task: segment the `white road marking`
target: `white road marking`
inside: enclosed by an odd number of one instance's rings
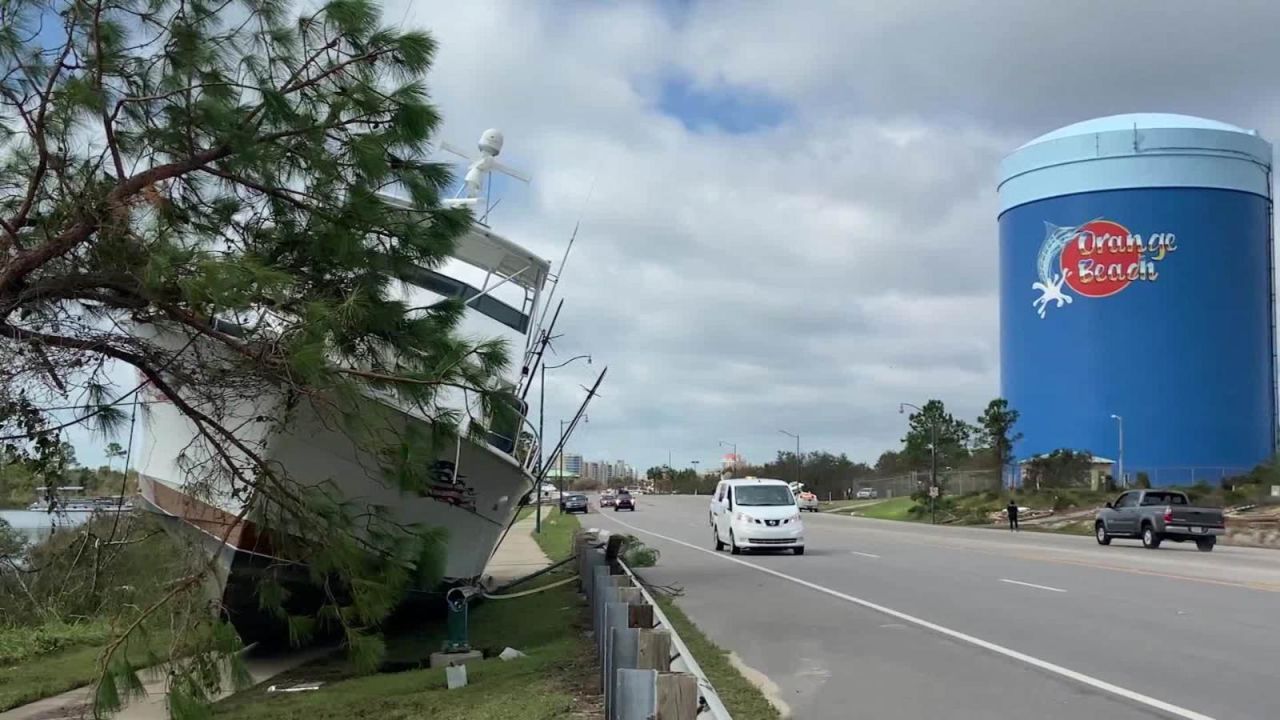
[[[1066,590],[1047,586],[1014,580],[1001,577],[1000,582],[1024,586],[1049,591],[1063,593],[1067,592]]]
[[[856,551],[851,551],[851,554],[876,559],[880,558],[880,556],[875,554],[868,553]]]
[[[924,628],[1045,671],[1186,720],[1216,720],[1210,716],[1140,693],[1035,657],[917,617],[859,598],[753,563],[707,549],[675,538],[650,531],[616,518],[608,517],[614,522],[642,533],[738,564],[848,602]]]

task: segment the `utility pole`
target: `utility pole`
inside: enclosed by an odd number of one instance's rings
[[[544,425],[545,407],[545,390],[547,365],[543,363],[540,368],[540,390],[538,436],[537,440],[539,453],[538,470],[539,478],[544,477],[543,466]],[[536,490],[535,527],[535,533],[540,535],[541,527],[541,513],[542,481],[540,478]],[[551,369],[561,368],[581,358],[586,358],[587,364],[591,365],[591,355],[578,355],[562,363],[552,366]],[[563,449],[561,449],[561,476],[559,480],[560,494],[563,498]],[[562,420],[561,439],[563,439],[563,422]]]
[[[1124,472],[1124,445],[1123,422],[1122,416],[1113,413],[1110,417],[1118,421],[1118,472],[1120,481],[1123,486],[1127,487],[1127,483]]]
[[[930,498],[931,524],[936,524],[936,497],[938,493],[937,478],[937,426],[936,422],[931,425],[931,483]]]
[[[795,481],[799,486],[801,474],[800,438],[799,435],[780,429],[779,432],[795,439],[796,443],[795,458]]]
[[[719,441],[720,447],[729,446],[732,448],[732,464],[733,470],[736,474],[738,459],[739,461],[736,443],[732,443],[724,441]]]
[[[938,491],[937,478],[937,464],[938,420],[933,418],[930,422],[931,432],[931,458],[930,489],[929,493],[930,501],[931,524],[936,524],[936,495]],[[903,414],[905,408],[911,407],[924,417],[924,410],[918,406],[910,403],[899,403],[899,413]]]

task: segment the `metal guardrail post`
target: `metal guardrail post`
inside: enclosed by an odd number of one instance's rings
[[[655,720],[657,713],[657,672],[652,670],[619,669],[617,676],[617,702],[614,707],[614,714],[605,716],[609,720]]]
[[[648,603],[653,606],[654,620],[654,627],[669,629],[672,659],[670,664],[671,670],[687,672],[696,679],[698,698],[706,707],[705,716],[714,720],[732,720],[732,717],[696,660],[680,638],[674,627],[651,596],[631,570],[625,563],[620,565],[628,577],[632,578]],[[622,690],[618,693],[621,701]]]
[[[608,635],[608,645],[602,665],[603,672],[602,687],[605,699],[606,718],[611,717],[615,714],[615,707],[617,700],[617,681],[619,670],[636,669],[639,651],[639,630],[616,626],[607,629]]]
[[[582,543],[580,565],[584,593],[588,597],[602,674],[602,686],[607,720],[733,720],[713,687],[653,598],[620,558],[614,563],[623,573],[617,575],[602,552],[596,552],[591,543]]]
[[[609,605],[622,604],[621,616],[624,624],[627,616],[626,604],[621,601],[623,592],[629,588],[625,588],[614,586],[606,586],[596,594],[596,604],[593,624],[596,634],[598,655],[602,658],[607,650],[609,619],[608,612]],[[626,576],[614,576],[621,580],[630,581]]]

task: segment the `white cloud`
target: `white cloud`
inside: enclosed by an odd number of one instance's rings
[[[560,293],[567,298],[558,357],[591,352],[597,362],[558,370],[548,393],[547,428],[569,415],[593,373],[607,363],[611,372],[574,448],[591,457],[623,457],[642,467],[667,460],[709,462],[721,453],[718,440],[733,441],[752,460],[791,446],[778,428],[801,433],[806,448],[825,448],[868,460],[898,441],[904,427],[897,405],[937,397],[970,419],[997,392],[995,168],[1002,154],[1043,131],[1091,116],[1136,110],[1170,110],[1211,116],[1277,134],[1270,112],[1280,98],[1271,78],[1278,54],[1271,33],[1280,12],[1264,2],[1238,2],[1225,9],[1190,0],[1044,3],[907,0],[895,4],[808,2],[658,4],[553,2],[425,3],[399,0],[386,4],[386,18],[432,31],[441,47],[428,84],[445,119],[442,138],[467,146],[488,126],[506,132],[503,160],[535,177],[531,186],[497,182],[503,202],[492,218],[494,227],[546,257],[558,259],[575,221],[582,219],[582,232]],[[699,88],[739,87],[774,98],[786,108],[781,123],[749,135],[694,131],[659,110],[662,81],[674,75],[692,78]]]

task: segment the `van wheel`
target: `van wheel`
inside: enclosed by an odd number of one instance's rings
[[[1196,543],[1198,550],[1202,552],[1209,552],[1214,549],[1216,542],[1216,537],[1208,537],[1206,538],[1197,538]]]
[[[714,550],[718,552],[723,551],[724,547],[724,543],[720,539],[718,535],[718,531],[713,527]]]
[[[1159,548],[1162,539],[1152,526],[1148,524],[1143,527],[1141,538],[1143,546],[1153,550]]]
[[[731,530],[729,539],[729,543],[731,554],[736,555],[740,555],[742,551],[740,547],[737,545],[732,531]]]

